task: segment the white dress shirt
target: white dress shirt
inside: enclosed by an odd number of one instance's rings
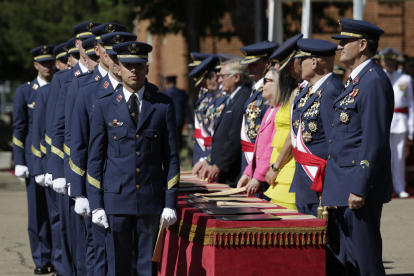
[[[314,84],[312,88],[312,91],[311,95],[312,94],[318,91],[318,90],[325,80],[332,74],[334,73],[331,72],[329,73],[320,79]]]
[[[100,65],[99,63],[98,68],[98,69],[102,77],[105,77],[108,73],[108,71],[104,70]]]
[[[366,65],[372,60],[374,59],[372,58],[371,58],[358,65],[353,71],[352,69],[351,76],[352,80],[356,78],[354,77],[358,77],[357,76]]]
[[[47,82],[41,78],[40,77],[38,74],[37,78],[38,84],[39,82],[39,87],[41,87],[49,83]]]
[[[136,101],[138,108],[138,119],[139,119],[141,112],[141,108],[143,96],[144,95],[145,85],[143,87],[136,92],[135,93],[137,96]],[[124,86],[123,88],[123,92],[125,99],[129,110],[131,106],[131,102],[130,98],[132,94],[132,93],[128,91]]]
[[[114,79],[110,73],[109,74],[109,79],[113,88],[115,91],[116,93],[116,87],[119,85],[117,84],[122,84],[122,82],[118,82],[115,78]]]
[[[78,63],[82,72],[83,73],[84,73],[88,72],[88,68],[83,65],[79,60]]]

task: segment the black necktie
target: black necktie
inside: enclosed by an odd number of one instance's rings
[[[122,83],[120,83],[122,82],[118,83],[115,89],[116,92],[119,88],[123,87],[122,86]]]
[[[130,107],[129,112],[136,126],[137,126],[138,122],[138,106],[136,101],[137,97],[136,94],[132,94],[130,98],[131,102],[131,103]]]

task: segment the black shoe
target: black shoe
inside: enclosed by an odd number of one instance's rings
[[[39,266],[35,268],[34,273],[35,274],[39,275],[42,274],[49,274],[49,270],[47,266]]]

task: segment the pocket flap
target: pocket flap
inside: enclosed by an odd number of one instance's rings
[[[120,193],[120,192],[122,181],[118,179],[106,179],[104,185],[104,192],[107,193]]]
[[[342,156],[338,157],[337,162],[339,167],[351,167],[356,166],[356,158],[354,154],[350,154],[346,155],[340,155]]]
[[[123,138],[127,136],[127,128],[119,127],[120,128],[113,129],[109,129],[108,132],[109,138],[113,140],[117,140]]]
[[[157,138],[158,136],[158,134],[159,130],[155,129],[146,129],[148,130],[144,130],[143,133],[144,136],[150,138]]]

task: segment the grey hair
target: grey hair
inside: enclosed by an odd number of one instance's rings
[[[245,84],[247,84],[251,82],[251,80],[249,77],[249,72],[247,68],[247,65],[242,65],[241,63],[241,59],[233,59],[228,61],[227,61],[222,65],[230,64],[229,67],[229,71],[228,69],[229,74],[233,76],[237,74],[241,75],[240,76],[240,81],[242,85]]]

